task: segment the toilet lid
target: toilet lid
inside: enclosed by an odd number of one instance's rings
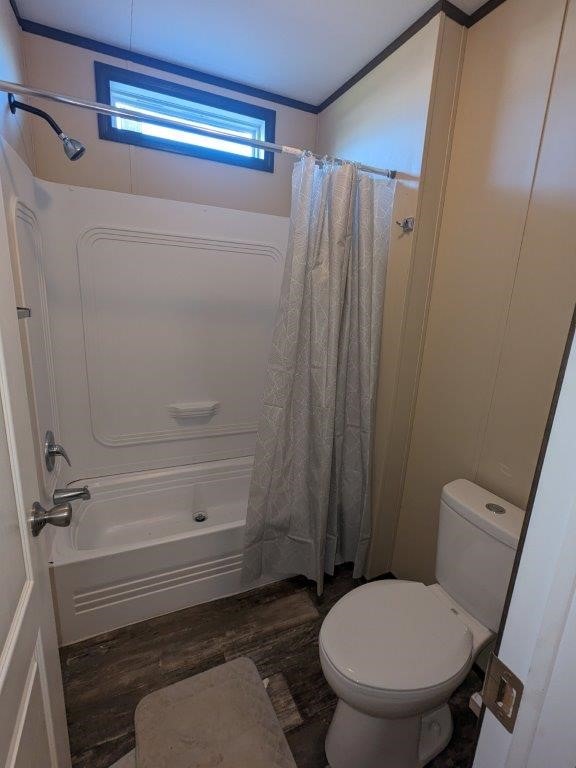
[[[321,628],[320,643],[327,657],[341,674],[353,681],[364,686],[397,691],[419,690],[440,685],[456,675],[467,665],[472,652],[472,635],[468,627],[425,585],[415,582],[387,580],[370,583],[348,593],[330,610]]]

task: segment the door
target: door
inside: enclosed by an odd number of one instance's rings
[[[529,515],[529,520],[504,629],[499,643],[498,657],[525,685],[513,732],[509,733],[490,711],[485,711],[473,768],[541,768],[547,764],[556,768],[574,768],[576,764],[576,735],[573,697],[576,684],[576,372],[576,345],[573,340],[574,322],[571,336],[551,421],[549,435]]]
[[[7,768],[70,768],[70,757],[55,627],[48,573],[48,558],[43,537],[32,538],[28,517],[33,504],[40,496],[18,323],[16,302],[4,206],[0,205],[0,766]]]

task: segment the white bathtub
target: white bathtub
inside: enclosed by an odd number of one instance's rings
[[[71,527],[57,530],[52,549],[51,576],[61,645],[65,645],[112,629],[241,591],[240,576],[245,519],[252,457],[146,472],[140,472],[86,481],[92,494],[90,502],[73,502],[73,519]],[[197,522],[194,517],[200,513],[206,516],[206,521]]]

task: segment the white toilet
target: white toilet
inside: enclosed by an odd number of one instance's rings
[[[456,480],[442,490],[436,564],[437,583],[431,586],[409,581],[387,580],[368,583],[345,595],[326,616],[319,637],[320,658],[325,678],[339,699],[326,741],[326,754],[331,768],[422,768],[447,746],[452,734],[452,718],[447,701],[468,673],[477,655],[497,631],[525,512],[466,480]]]

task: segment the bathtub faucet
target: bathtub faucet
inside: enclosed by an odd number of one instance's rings
[[[76,500],[88,500],[92,497],[87,486],[82,487],[72,487],[59,489],[55,489],[53,495],[53,503],[55,505]]]

